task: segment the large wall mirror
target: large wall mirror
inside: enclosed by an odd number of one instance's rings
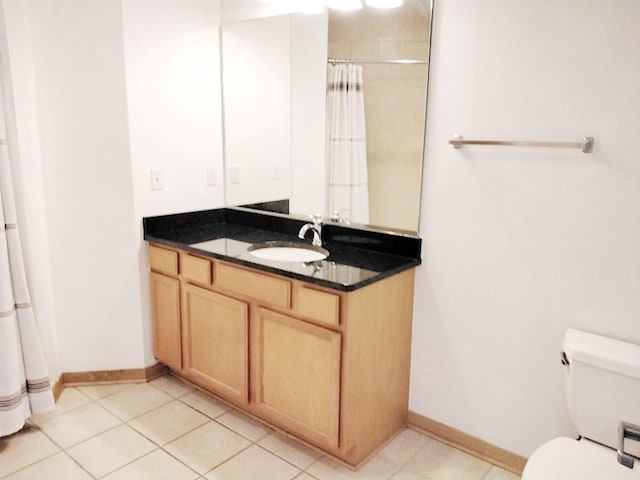
[[[288,200],[290,213],[306,215],[320,213],[329,218],[336,210],[349,221],[395,230],[418,231],[423,154],[431,15],[430,0],[405,0],[403,6],[392,9],[365,8],[348,12],[330,10],[321,15],[288,14],[227,23],[222,26],[222,52],[226,201],[227,205],[243,205]],[[365,217],[359,211],[360,197],[343,206],[335,188],[359,186],[365,181]],[[353,120],[351,111],[341,111],[342,103],[364,104],[362,118]],[[345,120],[358,125],[350,136],[343,133]],[[361,84],[352,84],[350,69],[361,75]],[[349,84],[349,96],[357,92],[362,98],[339,97]],[[332,162],[346,166],[338,173]]]

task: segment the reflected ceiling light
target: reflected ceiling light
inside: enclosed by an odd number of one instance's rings
[[[325,4],[324,0],[298,0],[296,3],[296,8],[298,12],[308,14],[320,14],[324,12]]]
[[[371,7],[378,8],[392,8],[399,7],[403,5],[403,0],[366,0],[366,4]]]
[[[325,3],[327,7],[337,10],[358,10],[363,8],[361,0],[326,0]]]

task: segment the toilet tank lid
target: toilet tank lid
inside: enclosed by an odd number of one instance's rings
[[[636,378],[640,379],[640,345],[606,337],[570,328],[565,334],[563,345],[565,354],[571,359]]]

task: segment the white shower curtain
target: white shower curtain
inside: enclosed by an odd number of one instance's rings
[[[29,296],[17,221],[13,185],[13,180],[4,124],[5,110],[0,101],[0,437],[14,433],[23,427],[26,419],[33,413],[44,413],[54,408],[54,401],[37,327]]]
[[[328,210],[330,214],[337,211],[354,223],[369,223],[369,203],[365,121],[362,66],[354,64],[330,64],[328,68],[327,91],[327,155],[329,187],[328,196]]]

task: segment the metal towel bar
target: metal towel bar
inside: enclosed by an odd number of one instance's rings
[[[593,148],[594,138],[589,136],[584,136],[580,142],[554,142],[532,141],[505,141],[483,140],[466,140],[461,136],[456,135],[448,142],[456,148],[460,148],[464,145],[478,145],[501,146],[541,147],[562,148],[580,148],[583,153],[591,153]]]

